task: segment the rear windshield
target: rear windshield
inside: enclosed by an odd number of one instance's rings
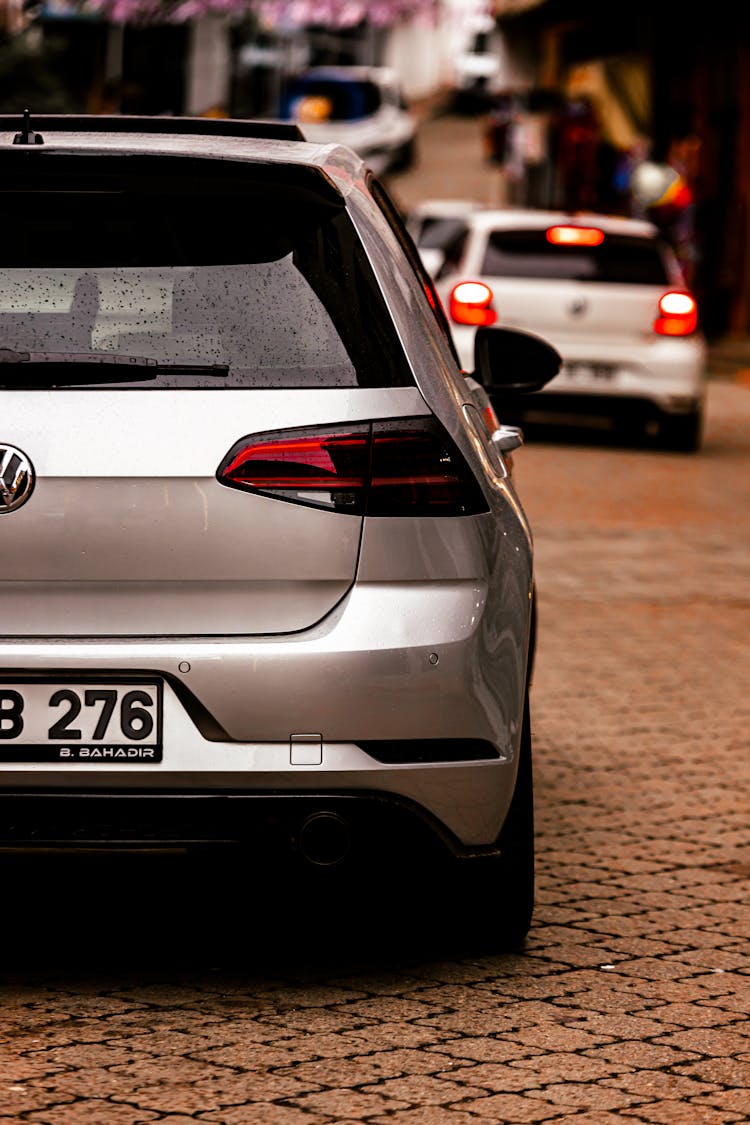
[[[659,243],[655,239],[608,234],[598,247],[583,247],[554,244],[548,241],[544,230],[497,230],[490,233],[481,272],[486,275],[525,278],[561,279],[623,284],[650,285],[668,285],[669,279]]]
[[[357,120],[374,114],[380,107],[382,100],[380,90],[375,83],[364,80],[341,79],[333,77],[314,76],[300,78],[291,82],[282,96],[282,117],[292,119],[346,121]]]
[[[115,382],[149,388],[198,387],[310,388],[406,385],[413,380],[372,271],[345,209],[329,186],[318,195],[307,182],[278,182],[279,170],[248,173],[246,164],[206,175],[206,162],[167,161],[157,174],[133,157],[130,173],[107,172],[104,156],[84,174],[87,157],[46,159],[36,152],[22,162],[40,175],[14,183],[18,159],[4,178],[0,167],[0,196],[7,221],[0,251],[0,385],[8,386],[56,383],[90,385]]]

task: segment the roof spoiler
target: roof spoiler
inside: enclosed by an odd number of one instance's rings
[[[43,114],[34,117],[34,129],[49,133],[62,132],[82,132],[87,133],[110,132],[144,133],[168,135],[196,135],[294,141],[305,141],[304,134],[296,123],[274,120],[256,120],[237,118],[111,115],[86,114],[80,115],[57,115]],[[41,132],[31,132],[30,112],[26,109],[21,115],[0,114],[0,132],[12,132],[21,139],[13,141],[18,144],[42,144]]]

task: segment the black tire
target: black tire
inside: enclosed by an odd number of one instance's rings
[[[702,444],[704,420],[703,411],[699,409],[688,414],[664,417],[660,425],[660,437],[663,448],[676,452],[693,453],[698,451]]]
[[[497,952],[518,951],[523,945],[532,921],[535,896],[535,858],[533,780],[529,703],[527,687],[516,784],[508,813],[497,841],[499,855],[464,862],[465,870],[459,861],[453,898],[457,908],[454,924],[462,944],[471,944],[480,951]]]

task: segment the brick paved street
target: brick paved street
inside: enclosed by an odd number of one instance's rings
[[[444,939],[435,919],[417,925],[403,902],[334,900],[327,910],[274,886],[194,880],[173,856],[150,862],[14,862],[5,869],[0,992],[0,1120],[53,1125],[196,1125],[496,1125],[507,1122],[644,1123],[684,1125],[750,1121],[750,816],[750,385],[730,370],[711,382],[706,447],[695,457],[613,446],[578,433],[573,440],[533,437],[514,458],[518,485],[536,533],[540,641],[532,690],[537,802],[538,900],[532,932],[522,955],[480,955]]]

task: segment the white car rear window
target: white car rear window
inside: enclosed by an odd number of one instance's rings
[[[600,245],[588,247],[554,244],[547,239],[546,230],[493,230],[489,235],[481,271],[482,275],[502,277],[557,279],[619,284],[654,285],[669,285],[669,277],[659,241],[651,238],[606,234]]]

